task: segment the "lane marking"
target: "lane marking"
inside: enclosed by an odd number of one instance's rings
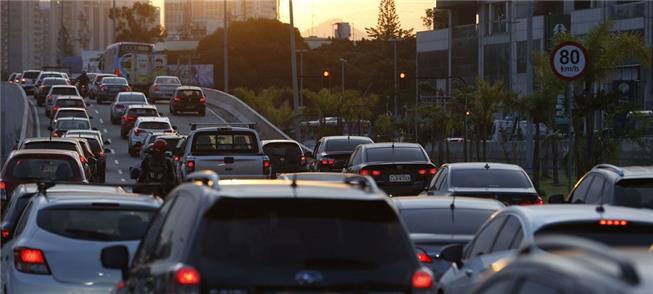
[[[122,169],[118,169],[118,174],[122,175],[123,173]]]
[[[223,123],[226,123],[226,120],[225,120],[220,116],[213,110],[212,109],[207,107],[207,110],[210,112],[216,117]]]
[[[118,160],[114,160],[114,163],[117,165],[119,165],[119,161]]]
[[[123,178],[121,178],[121,182],[125,182],[127,181]]]
[[[94,110],[96,114],[99,114],[99,111],[96,109]]]
[[[105,129],[104,127],[103,132],[108,134],[108,132],[106,128]]]
[[[111,154],[115,154],[115,150],[113,149],[111,149],[110,152]]]
[[[102,118],[100,118],[99,121],[101,124],[104,124],[104,122]]]

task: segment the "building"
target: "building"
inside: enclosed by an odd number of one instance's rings
[[[170,39],[199,38],[211,33],[217,29],[223,27],[224,21],[224,4],[222,0],[165,0],[164,4],[165,18],[165,27]],[[243,21],[252,18],[278,19],[278,0],[252,0],[238,1],[230,0],[226,2],[230,21]]]
[[[435,89],[433,93],[420,93],[419,99],[423,101],[440,101],[450,95],[453,85],[462,78],[470,85],[477,76],[487,80],[504,80],[519,96],[529,94],[529,78],[527,74],[527,45],[528,1],[465,1],[437,0],[436,11],[444,11],[445,19],[444,24],[438,24],[436,30],[417,32],[417,57],[418,79],[431,82]],[[653,1],[567,1],[533,1],[532,36],[532,47],[534,51],[543,51],[549,47],[546,41],[557,31],[569,31],[575,35],[584,35],[593,27],[605,20],[610,19],[614,20],[614,31],[626,31],[640,33],[653,53]],[[611,78],[600,86],[603,90],[613,90],[625,82],[633,90],[628,93],[630,99],[643,108],[653,109],[653,70],[646,70],[641,64],[631,63],[616,67]]]
[[[1,42],[2,60],[2,72],[7,73],[18,72],[31,68],[40,68],[46,63],[42,39],[47,33],[47,29],[44,23],[44,19],[47,19],[47,14],[44,14],[39,5],[39,1],[0,1],[1,13],[1,24],[2,38]]]

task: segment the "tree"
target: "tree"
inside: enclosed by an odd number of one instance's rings
[[[425,28],[430,29],[436,30],[446,28],[448,27],[448,12],[444,10],[432,9],[434,8],[425,9],[425,15],[421,17],[422,23]]]
[[[160,24],[156,23],[158,11],[153,5],[145,2],[136,2],[130,7],[125,6],[118,8],[112,9],[109,16],[111,19],[116,21],[116,30],[117,28],[116,39],[117,42],[138,42],[153,43],[162,40],[165,36],[165,32],[163,28]]]
[[[282,88],[270,87],[259,91],[258,93],[252,90],[244,88],[237,88],[233,91],[236,96],[240,98],[251,107],[268,119],[272,123],[283,130],[288,131],[292,128],[294,115],[290,102],[292,97],[292,90],[289,88]]]
[[[490,82],[477,78],[476,81],[476,88],[472,97],[471,106],[472,118],[476,123],[476,127],[478,131],[479,137],[482,142],[482,160],[487,161],[487,152],[486,141],[488,137],[488,132],[493,122],[493,115],[498,112],[501,105],[514,105],[514,101],[516,97],[515,93],[506,87],[503,81],[497,81],[492,84]]]
[[[364,28],[367,34],[374,39],[382,40],[401,39],[408,38],[413,36],[413,29],[405,30],[401,28],[401,25],[397,14],[394,0],[381,0],[379,6],[379,12],[376,27],[372,27]]]

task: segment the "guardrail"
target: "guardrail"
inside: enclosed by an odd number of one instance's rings
[[[26,138],[40,135],[37,122],[38,116],[33,106],[29,101],[22,87],[16,84],[5,82],[0,83],[0,133],[2,140],[0,146],[0,165],[3,164],[8,155],[19,142]]]

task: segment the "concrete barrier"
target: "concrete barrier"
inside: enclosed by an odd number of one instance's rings
[[[9,154],[17,143],[27,137],[38,136],[38,127],[34,120],[39,118],[32,108],[31,104],[22,88],[18,85],[6,82],[0,83],[0,129],[2,141],[0,144],[0,163],[3,164]]]

